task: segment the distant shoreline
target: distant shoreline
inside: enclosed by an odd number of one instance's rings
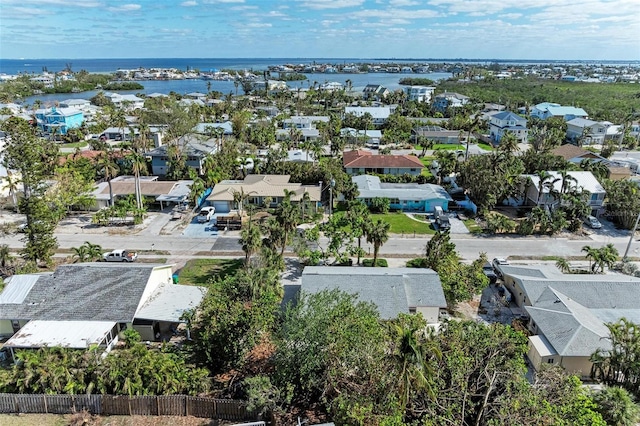
[[[575,63],[588,64],[611,63],[634,64],[640,64],[640,59],[617,59],[613,60],[595,59],[515,59],[493,58],[395,58],[321,58],[308,57],[288,58],[256,57],[219,57],[215,58],[209,57],[122,57],[118,58],[6,58],[0,59],[0,61],[96,61],[105,60],[110,61],[123,60],[127,61],[132,60],[191,60],[230,60],[234,61],[239,60],[271,60],[279,62],[296,60],[308,62],[309,61],[329,61],[372,62],[378,61],[391,62],[395,61],[404,62],[413,61],[433,63],[456,63],[460,62],[469,63],[534,63],[542,64],[551,63],[562,63],[571,64]]]

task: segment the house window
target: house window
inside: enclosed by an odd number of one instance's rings
[[[409,313],[411,314],[415,314],[416,312],[416,308],[414,307],[409,307]]]
[[[547,362],[548,364],[552,364],[554,363],[554,359],[552,358],[548,359]]]
[[[411,172],[415,172],[416,170],[416,168],[411,168],[410,170]]]
[[[597,201],[598,199],[598,194],[592,194],[591,197],[591,201]]]

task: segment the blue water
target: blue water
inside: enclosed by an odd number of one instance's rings
[[[155,68],[199,69],[201,71],[207,71],[224,68],[231,69],[264,70],[270,65],[287,64],[311,64],[315,62],[320,63],[340,64],[357,63],[419,63],[423,64],[444,63],[464,63],[487,64],[496,62],[506,64],[539,64],[543,63],[590,64],[602,64],[617,65],[638,64],[638,61],[556,61],[534,60],[466,59],[408,59],[322,58],[178,58],[121,58],[99,59],[9,59],[0,58],[0,74],[15,74],[23,72],[32,73],[42,73],[44,66],[50,71],[60,71],[70,65],[72,70],[76,71],[85,70],[89,72],[101,72],[105,73],[114,72],[120,69]]]

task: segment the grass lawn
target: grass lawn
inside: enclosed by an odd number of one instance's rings
[[[467,145],[461,144],[434,144],[433,148],[431,149],[436,150],[456,150],[465,149]]]
[[[492,145],[483,143],[479,143],[476,145],[485,150],[492,151],[494,150],[494,147]]]
[[[477,234],[482,233],[482,228],[476,223],[475,219],[464,219],[463,222],[469,231],[469,232],[473,234]]]
[[[86,141],[80,141],[82,142],[70,143],[65,143],[60,145],[61,148],[83,148],[89,145],[88,144]]]
[[[234,273],[238,269],[243,266],[243,259],[224,259],[209,258],[205,259],[190,259],[179,272],[179,284],[188,285],[207,285],[210,278],[216,276],[222,276]]]
[[[405,214],[397,212],[398,213],[378,214],[371,214],[371,219],[374,221],[381,219],[391,225],[389,232],[395,234],[435,234],[435,231],[429,223],[419,221],[409,218]]]

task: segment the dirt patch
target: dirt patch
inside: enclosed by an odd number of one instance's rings
[[[94,416],[87,414],[76,413],[68,415],[38,414],[6,414],[0,415],[0,426],[57,426],[76,425],[99,426],[196,426],[231,425],[232,423],[199,418],[188,416],[183,417],[173,416]]]

